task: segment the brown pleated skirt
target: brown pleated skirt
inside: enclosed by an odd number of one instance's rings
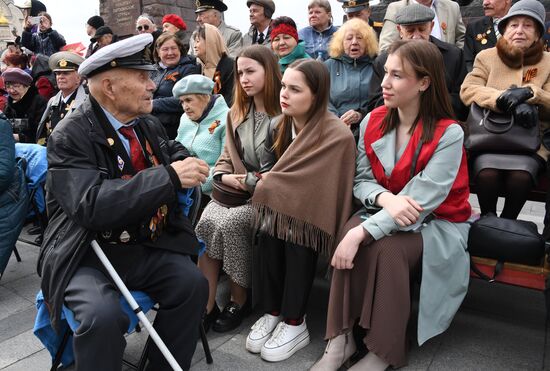
[[[368,349],[394,367],[401,367],[407,364],[407,340],[406,335],[411,306],[410,283],[420,273],[423,245],[421,233],[401,232],[360,247],[354,260],[354,268],[350,270],[333,270],[328,310],[326,338],[330,339],[351,330],[356,322],[367,331],[364,341]],[[353,216],[345,226],[345,232],[363,222],[359,216]]]

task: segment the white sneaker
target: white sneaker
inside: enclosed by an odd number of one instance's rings
[[[282,318],[281,316],[275,316],[268,314],[264,314],[260,319],[256,321],[248,335],[246,341],[246,349],[252,353],[260,353],[263,345],[269,339],[275,328]]]
[[[284,322],[280,322],[277,326],[269,340],[265,343],[261,349],[261,358],[270,362],[275,362],[287,359],[296,352],[309,344],[310,340],[308,329],[305,320],[298,326],[289,325]]]

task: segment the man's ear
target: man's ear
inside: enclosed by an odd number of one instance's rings
[[[114,91],[114,83],[113,79],[110,78],[106,76],[106,77],[101,80],[101,86],[103,95],[113,101],[116,100],[116,95]]]
[[[400,25],[396,25],[396,27],[400,36],[401,39],[403,39],[403,35],[402,30]]]

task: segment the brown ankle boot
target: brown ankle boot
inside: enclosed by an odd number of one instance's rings
[[[347,333],[340,335],[332,339],[330,339],[323,355],[312,367],[309,371],[337,371],[351,355],[355,353],[356,347],[351,331]]]

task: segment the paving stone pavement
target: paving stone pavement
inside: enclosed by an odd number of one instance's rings
[[[550,345],[548,341],[549,332],[545,322],[546,309],[543,294],[537,291],[499,284],[491,284],[473,278],[467,297],[449,329],[420,347],[413,345],[410,352],[409,365],[401,370],[442,370],[550,370]],[[39,286],[39,278],[36,273],[37,247],[19,242],[17,246],[23,260],[18,264],[13,256],[0,282],[0,370],[11,371],[49,370],[51,359],[49,355],[32,333],[35,312],[34,298]],[[228,334],[207,333],[214,360],[212,365],[206,364],[202,347],[199,341],[193,360],[191,371],[231,370],[264,370],[268,371],[307,370],[322,353],[325,345],[323,339],[329,287],[329,282],[320,275],[315,280],[309,305],[307,319],[312,343],[286,361],[275,363],[263,362],[259,356],[248,353],[244,347],[245,339],[250,327],[261,314],[257,312],[246,319],[239,329]],[[134,362],[139,358],[146,336],[144,332],[127,336],[126,358]],[[544,204],[529,202],[524,208],[521,218],[535,221],[541,230]],[[223,304],[228,300],[228,282],[222,282],[218,297],[218,303]],[[472,206],[478,207],[476,198],[472,197]]]

